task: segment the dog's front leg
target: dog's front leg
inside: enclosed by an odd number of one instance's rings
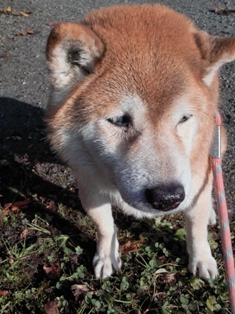
[[[94,269],[96,278],[101,278],[103,279],[108,277],[115,271],[120,270],[121,266],[121,260],[119,256],[118,249],[119,244],[117,238],[116,228],[113,220],[111,206],[108,196],[93,192],[86,193],[85,191],[79,190],[80,198],[85,209],[87,213],[93,220],[97,228],[98,236],[97,247],[97,251],[94,257],[93,262]]]
[[[187,237],[187,248],[189,255],[189,269],[195,276],[198,269],[199,276],[205,279],[215,278],[218,274],[217,265],[215,260],[212,256],[210,247],[207,239],[208,235],[207,227],[209,223],[215,223],[215,215],[214,210],[212,206],[212,201],[211,190],[212,180],[208,180],[210,181],[205,188],[199,197],[194,207],[185,212],[186,225]]]

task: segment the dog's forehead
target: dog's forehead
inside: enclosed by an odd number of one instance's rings
[[[100,38],[105,45],[105,52],[101,67],[105,67],[106,71],[110,73],[107,78],[109,86],[115,86],[116,92],[120,89],[124,88],[133,94],[137,93],[140,97],[145,99],[150,105],[153,101],[155,107],[156,96],[161,100],[163,104],[168,103],[170,97],[173,98],[182,93],[182,91],[188,83],[187,80],[189,72],[197,72],[199,68],[200,56],[193,37],[193,32],[195,29],[192,22],[182,15],[175,12],[163,6],[133,6],[117,7],[96,11],[88,15],[85,19],[87,24]]]
[[[111,114],[123,114],[127,113],[136,120],[142,120],[146,119],[149,121],[154,119],[154,124],[158,124],[162,119],[166,121],[166,120],[170,119],[172,122],[175,118],[177,122],[183,115],[189,115],[201,110],[207,107],[207,100],[205,96],[200,94],[187,93],[189,94],[183,94],[173,99],[167,104],[161,104],[156,98],[154,109],[150,106],[146,100],[135,94],[126,95],[120,98],[115,107],[112,107]]]
[[[193,34],[196,30],[193,23],[183,15],[176,12],[164,6],[157,5],[153,6],[149,5],[143,5],[141,6],[120,6],[102,9],[88,14],[85,18],[85,23],[95,32],[105,45],[106,51],[105,50],[106,63],[115,64],[117,61],[121,66],[133,63],[129,67],[128,71],[133,70],[139,66],[141,70],[145,67],[146,71],[151,69],[152,63],[165,65],[174,62],[176,66],[181,60],[189,60],[195,52],[191,53],[192,47],[195,49],[195,42]]]
[[[89,93],[78,93],[78,98],[73,97],[72,102],[79,113],[79,116],[94,121],[105,118],[121,116],[127,114],[133,118],[135,123],[144,119],[151,121],[155,125],[159,125],[160,120],[167,120],[174,116],[176,120],[182,118],[182,115],[189,114],[193,110],[201,110],[201,106],[206,108],[207,97],[197,83],[192,77],[178,73],[162,84],[162,79],[155,76],[146,78],[146,80],[141,77],[132,76],[132,73],[128,78],[122,76],[118,76],[111,71],[106,71],[105,76],[94,80],[93,84],[89,86]]]

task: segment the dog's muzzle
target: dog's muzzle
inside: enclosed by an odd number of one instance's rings
[[[146,194],[146,198],[149,204],[155,209],[163,211],[168,211],[177,208],[184,199],[185,197],[185,193],[184,189],[182,185],[177,183],[171,183],[173,184],[164,185],[160,185],[150,189],[147,189],[145,193]]]

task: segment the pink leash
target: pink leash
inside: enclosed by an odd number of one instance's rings
[[[230,231],[227,207],[224,187],[222,171],[221,164],[221,146],[220,135],[221,117],[219,113],[220,112],[216,112],[215,121],[216,119],[216,127],[214,139],[211,151],[212,163],[213,172],[214,176],[214,183],[216,195],[217,205],[219,220],[221,231],[222,245],[225,264],[226,273],[228,282],[229,294],[231,309],[233,314],[235,314],[235,273],[233,252]]]

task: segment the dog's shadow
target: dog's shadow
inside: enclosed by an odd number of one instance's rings
[[[64,165],[59,160],[56,156],[50,149],[49,144],[46,139],[46,127],[44,121],[44,114],[43,109],[33,106],[15,99],[0,97],[0,201],[2,208],[6,208],[6,204],[13,203],[26,199],[31,200],[26,209],[23,209],[28,219],[32,219],[38,211],[44,212],[47,211],[53,216],[55,221],[59,221],[58,228],[63,232],[68,231],[72,233],[80,233],[72,222],[65,219],[57,212],[49,209],[47,200],[70,207],[84,214],[84,212],[77,196],[77,189],[71,171]]]

